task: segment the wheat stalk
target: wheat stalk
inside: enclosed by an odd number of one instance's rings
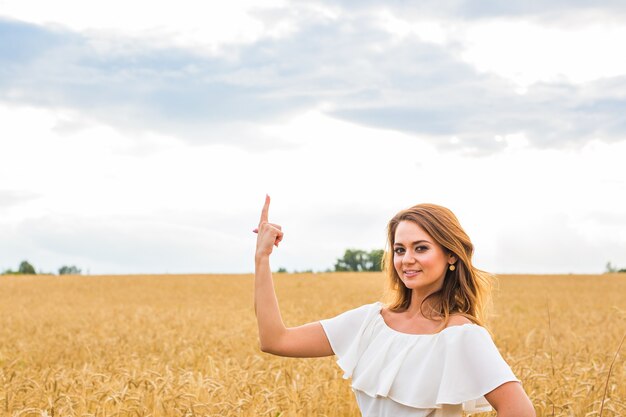
[[[625,338],[626,338],[626,334],[625,333],[621,340],[616,352],[610,365],[606,381],[603,397],[601,402],[601,406],[600,410],[599,417],[602,417],[605,399],[607,395],[609,381],[612,370],[617,357]]]

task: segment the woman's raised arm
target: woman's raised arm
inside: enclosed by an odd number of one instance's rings
[[[258,227],[254,232],[258,233],[255,257],[255,285],[254,306],[258,324],[260,349],[265,352],[281,356],[300,357],[315,357],[330,356],[334,354],[327,337],[320,323],[315,322],[292,328],[286,328],[281,317],[273,282],[269,259],[274,246],[278,246],[283,237],[282,226],[268,222],[268,216],[270,199],[267,194]]]

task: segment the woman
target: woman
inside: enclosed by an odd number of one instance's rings
[[[286,329],[281,317],[272,281],[269,259],[274,246],[278,246],[283,237],[281,226],[268,222],[269,199],[267,195],[258,228],[253,231],[258,233],[255,260],[255,310],[258,322],[261,350],[276,355],[294,357],[317,357],[338,355],[337,362],[344,372],[344,378],[352,378],[352,388],[363,416],[424,417],[456,417],[466,413],[489,411],[493,407],[500,417],[535,417],[535,411],[520,382],[503,359],[483,324],[490,275],[472,267],[473,245],[451,210],[432,204],[421,204],[399,212],[388,224],[388,249],[383,263],[389,285],[389,303],[374,302],[345,312],[335,317]]]

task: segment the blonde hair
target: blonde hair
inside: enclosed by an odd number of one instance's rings
[[[460,314],[476,324],[484,326],[487,312],[487,305],[495,276],[474,267],[471,260],[474,249],[469,237],[463,229],[455,215],[448,209],[439,205],[423,203],[400,211],[389,221],[387,229],[387,248],[383,257],[383,270],[386,276],[387,286],[384,297],[385,304],[392,311],[406,311],[411,303],[411,290],[404,285],[394,266],[394,246],[396,228],[401,221],[410,221],[415,223],[430,235],[443,249],[446,254],[452,253],[457,259],[454,272],[446,268],[444,281],[441,289],[427,296],[420,306],[420,311],[425,300],[434,299],[433,312],[444,319],[441,328],[447,327],[451,314]]]

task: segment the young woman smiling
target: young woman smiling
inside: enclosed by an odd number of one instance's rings
[[[383,263],[388,285],[386,302],[376,301],[344,312],[334,317],[290,328],[284,326],[275,294],[269,261],[274,246],[278,247],[283,237],[282,226],[267,221],[270,199],[267,195],[258,227],[254,231],[258,233],[255,260],[255,312],[257,317],[261,350],[275,355],[295,357],[317,357],[337,355],[337,363],[344,372],[343,378],[352,378],[352,387],[363,417],[459,417],[463,414],[496,410],[499,417],[535,417],[535,411],[521,384],[500,354],[484,324],[484,315],[492,276],[472,266],[473,245],[454,214],[447,208],[432,204],[420,204],[398,212],[388,223],[387,250]]]

